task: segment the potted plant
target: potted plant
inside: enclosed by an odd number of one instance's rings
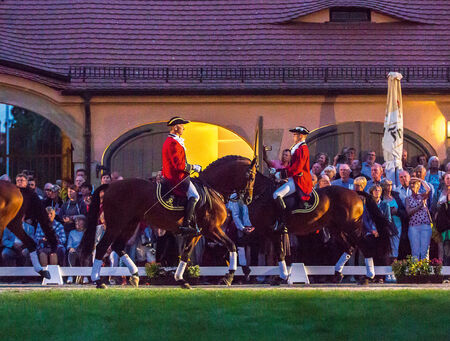
[[[406,260],[396,261],[392,264],[392,269],[394,273],[398,283],[443,283],[443,277],[441,274],[442,265],[442,261],[438,259],[428,260],[429,259],[418,260],[414,257],[408,256]]]
[[[200,269],[199,265],[196,265],[192,266],[188,266],[185,273],[186,280],[187,280],[189,284],[193,285],[197,285],[199,281],[200,273]]]
[[[171,285],[175,284],[175,280],[173,278],[174,271],[168,271],[163,268],[160,263],[153,262],[151,263],[146,263],[145,265],[146,273],[149,278],[150,282],[150,284],[157,285]]]

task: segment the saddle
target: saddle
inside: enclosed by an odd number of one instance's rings
[[[298,192],[285,197],[284,199],[286,206],[287,211],[291,214],[304,213],[309,213],[313,211],[318,206],[319,202],[319,196],[315,190],[313,189],[310,195],[309,200],[305,201],[301,200]]]
[[[162,178],[161,182],[157,183],[156,192],[157,199],[160,204],[166,209],[170,211],[184,211],[187,201],[187,196],[185,195],[181,196],[171,191],[172,187],[171,183],[166,179]],[[191,178],[190,180],[196,188],[200,197],[199,201],[198,201],[196,206],[196,210],[205,206],[208,205],[208,208],[212,209],[212,203],[210,191],[211,189],[199,179],[197,178]]]

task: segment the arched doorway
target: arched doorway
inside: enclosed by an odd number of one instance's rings
[[[137,177],[146,178],[156,175],[154,174],[162,168],[161,162],[162,158],[161,152],[163,144],[167,136],[168,128],[165,122],[148,124],[131,130],[121,136],[112,143],[105,151],[102,159],[104,164],[109,170],[118,172],[124,177]],[[183,136],[188,153],[188,162],[205,167],[218,158],[231,154],[240,155],[250,158],[253,156],[253,151],[250,145],[238,135],[231,131],[223,127],[211,124],[199,122],[192,122],[187,125]]]
[[[73,163],[84,166],[84,150],[85,142],[84,135],[85,131],[83,123],[83,112],[78,110],[82,107],[83,100],[75,96],[70,98],[68,102],[61,96],[60,92],[37,82],[26,80],[22,78],[9,76],[3,77],[0,74],[0,103],[29,110],[45,118],[58,127],[67,139],[72,148],[71,154]],[[71,174],[63,172],[63,176]]]
[[[335,125],[326,126],[313,131],[308,136],[307,141],[310,151],[312,162],[316,153],[321,152],[327,153],[330,157],[331,162],[336,154],[340,153],[343,147],[354,147],[357,151],[357,156],[360,160],[364,160],[369,150],[375,150],[377,157],[377,162],[383,163],[382,139],[383,135],[383,123],[375,122],[346,122]],[[428,142],[412,131],[404,128],[404,147],[408,152],[408,159],[414,164],[417,156],[423,154],[428,156],[437,155],[435,150]]]
[[[19,173],[26,170],[33,174],[37,181],[38,186],[42,186],[47,182],[53,183],[58,179],[72,177],[72,146],[70,140],[59,127],[46,118],[34,112],[18,106],[11,106],[0,103],[0,119],[3,123],[0,132],[0,174],[6,173],[12,178]]]

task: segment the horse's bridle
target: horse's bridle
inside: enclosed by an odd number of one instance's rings
[[[253,195],[254,185],[255,180],[257,171],[256,170],[256,164],[252,164],[249,169],[246,173],[245,177],[246,179],[246,185],[244,189],[239,191],[238,192],[239,197],[245,202],[246,205],[250,205],[253,199]],[[247,194],[247,199],[244,201],[244,198]]]

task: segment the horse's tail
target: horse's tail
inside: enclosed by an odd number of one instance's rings
[[[366,199],[366,207],[372,219],[376,226],[378,232],[377,245],[376,253],[379,258],[384,258],[388,256],[392,251],[391,242],[391,237],[396,234],[396,232],[389,220],[384,216],[378,207],[376,203],[369,195]]]
[[[81,253],[81,257],[84,259],[88,259],[92,254],[94,250],[95,244],[96,226],[97,228],[100,211],[100,192],[106,191],[110,184],[103,184],[95,190],[90,203],[89,208],[87,219],[87,226],[82,238],[80,245]]]

